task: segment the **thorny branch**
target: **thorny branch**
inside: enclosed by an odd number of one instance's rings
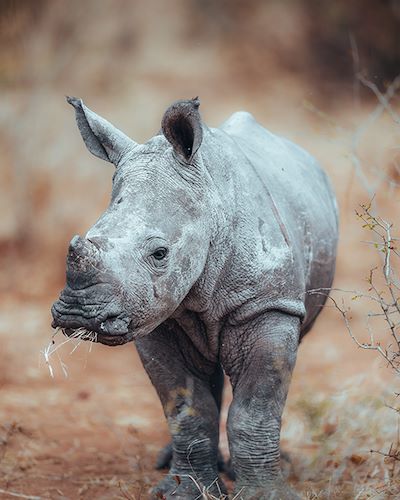
[[[392,263],[393,258],[400,258],[400,253],[396,245],[398,238],[392,237],[393,224],[388,223],[380,217],[373,214],[370,203],[366,205],[361,205],[361,209],[355,213],[363,223],[364,228],[375,233],[379,240],[372,244],[384,257],[381,272],[377,277],[377,267],[371,269],[366,280],[369,286],[367,293],[352,290],[332,289],[318,289],[312,290],[308,293],[327,295],[328,291],[347,293],[352,294],[352,300],[365,299],[373,303],[376,308],[366,314],[366,324],[369,340],[362,342],[356,336],[350,323],[350,308],[346,306],[343,296],[340,302],[332,296],[328,296],[334,306],[340,313],[351,337],[359,348],[376,351],[399,376],[400,374],[400,296],[398,292],[398,277]],[[384,330],[380,333],[388,332],[389,336],[379,341],[375,339],[375,335],[370,323],[371,317],[377,317],[384,320]]]

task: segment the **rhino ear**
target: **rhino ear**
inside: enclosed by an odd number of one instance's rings
[[[203,135],[201,118],[198,110],[200,102],[197,96],[195,99],[178,101],[172,104],[166,111],[163,117],[161,125],[163,134],[173,147],[175,152],[187,163],[191,163],[193,158],[201,144]]]
[[[67,102],[75,108],[76,120],[82,137],[89,151],[96,156],[117,166],[121,161],[127,152],[135,148],[137,144],[109,122],[96,114],[86,107],[81,99],[73,97],[67,97]]]

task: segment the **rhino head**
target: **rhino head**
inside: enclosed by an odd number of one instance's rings
[[[160,133],[142,145],[135,142],[107,121],[88,109],[80,99],[66,98],[75,109],[77,124],[85,144],[92,154],[115,165],[110,205],[84,237],[76,236],[70,242],[67,258],[66,284],[59,297],[52,307],[53,327],[60,327],[69,336],[80,328],[97,334],[97,341],[109,345],[123,344],[150,332],[172,315],[182,302],[202,273],[206,262],[211,239],[212,225],[210,221],[210,180],[202,160],[201,149],[203,129],[198,109],[200,104],[197,98],[172,104],[164,114]]]

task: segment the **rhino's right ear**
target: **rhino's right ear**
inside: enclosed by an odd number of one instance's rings
[[[76,120],[82,137],[89,151],[96,156],[117,166],[120,163],[127,153],[137,146],[135,142],[106,120],[99,116],[84,105],[83,100],[73,97],[67,97],[67,102],[75,108]]]

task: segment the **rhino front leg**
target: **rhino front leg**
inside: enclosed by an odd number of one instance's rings
[[[216,402],[210,389],[210,376],[197,367],[193,367],[186,356],[191,350],[190,346],[182,349],[177,332],[159,328],[150,335],[136,342],[137,347],[144,366],[160,398],[168,423],[172,439],[172,459],[169,473],[152,491],[153,498],[193,499],[201,494],[201,489],[206,489],[217,495],[224,485],[218,480],[217,458],[219,435],[219,414]]]
[[[230,377],[233,388],[233,400],[229,410],[227,429],[232,462],[236,478],[236,491],[242,499],[273,500],[299,499],[298,495],[287,485],[282,476],[280,464],[280,440],[281,418],[296,357],[300,326],[299,318],[278,312],[270,312],[245,325],[229,327],[224,336],[222,352],[224,367]]]
[[[218,364],[215,371],[210,378],[210,386],[211,392],[216,402],[219,413],[221,409],[224,380],[224,374],[221,365]],[[169,469],[172,461],[172,455],[173,451],[172,442],[170,442],[163,447],[159,453],[155,466],[156,470]],[[235,478],[229,462],[226,463],[220,450],[218,453],[218,471],[221,472],[226,473],[230,480],[234,480]]]

